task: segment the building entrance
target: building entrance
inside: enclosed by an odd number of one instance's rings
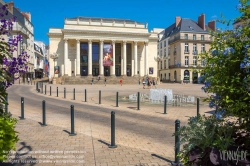
[[[99,67],[93,66],[92,71],[92,75],[94,76],[98,76],[99,74]]]
[[[111,67],[108,66],[104,67],[104,76],[110,76],[110,68]]]

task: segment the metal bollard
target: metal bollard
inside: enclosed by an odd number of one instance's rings
[[[42,102],[42,112],[43,118],[42,116],[43,121],[42,126],[47,126],[46,123],[46,104],[44,99]]]
[[[99,104],[101,104],[101,90],[99,90]]]
[[[41,93],[43,93],[43,83],[41,81]]]
[[[50,97],[51,95],[51,85],[50,87]]]
[[[140,110],[140,92],[138,92],[137,97],[137,110]]]
[[[197,98],[197,118],[200,114],[199,113],[199,105],[200,101],[199,103],[199,98]]]
[[[75,100],[75,87],[73,90],[73,100]]]
[[[115,144],[115,113],[113,110],[111,113],[111,146],[110,144],[109,148],[115,148],[118,146],[116,145]]]
[[[46,94],[46,84],[45,86],[45,96]]]
[[[24,97],[21,97],[21,115],[20,119],[22,120],[25,119],[24,116]]]
[[[36,91],[38,91],[38,81],[36,84]]]
[[[66,88],[64,88],[64,98],[66,98]]]
[[[118,107],[118,92],[116,92],[116,107]]]
[[[179,136],[175,136],[175,164],[179,164],[179,158],[178,154],[180,150],[180,137]],[[175,132],[178,132],[180,129],[180,120],[177,119],[175,122]]]
[[[75,136],[76,134],[74,130],[74,105],[69,106],[71,107],[71,133],[68,135],[72,136]]]
[[[5,111],[5,113],[8,113],[8,95],[7,93],[6,98]]]
[[[87,102],[87,90],[85,88],[85,102]]]
[[[57,98],[58,96],[58,86],[57,88]]]
[[[166,114],[167,106],[167,96],[165,94],[164,101],[164,114]]]

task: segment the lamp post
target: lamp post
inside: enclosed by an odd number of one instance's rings
[[[55,67],[55,60],[58,59],[59,55],[58,53],[54,53],[50,55],[50,58],[53,59],[54,63],[54,69]],[[54,70],[53,83],[54,84],[56,84],[55,72]]]

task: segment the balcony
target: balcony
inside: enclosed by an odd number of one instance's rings
[[[177,65],[171,65],[170,64],[169,69],[180,68],[184,69],[189,68],[193,68],[200,69],[204,67],[205,66],[199,65],[181,65],[175,64]]]
[[[208,37],[201,37],[203,38],[199,37],[194,38],[196,39],[191,38],[187,38],[184,36],[175,36],[177,37],[173,37],[168,40],[169,44],[171,44],[175,42],[180,40],[190,42],[194,41],[203,42],[212,42],[212,38]]]
[[[184,54],[189,54],[189,50],[184,50]]]
[[[192,54],[193,52],[193,55],[198,55],[198,50],[193,50]]]

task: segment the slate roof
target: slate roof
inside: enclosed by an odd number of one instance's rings
[[[164,37],[160,40],[163,40],[168,37],[173,35],[179,32],[188,32],[199,33],[203,33],[208,34],[209,32],[207,27],[206,25],[206,30],[204,30],[199,26],[198,26],[197,22],[194,21],[190,19],[184,18],[183,17],[180,21],[180,22],[177,26],[176,28],[176,23],[174,23],[165,29]]]

